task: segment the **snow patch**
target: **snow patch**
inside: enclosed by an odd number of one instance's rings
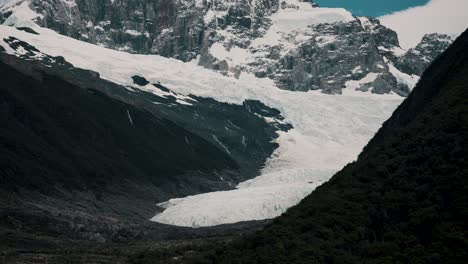
[[[375,81],[379,75],[380,74],[376,73],[371,72],[363,78],[359,80],[350,80],[345,83],[346,88],[354,91],[359,88],[364,84],[367,84]],[[357,68],[353,70],[353,73],[357,72],[359,72],[360,66],[359,69]],[[342,91],[345,92],[349,92],[347,91]]]
[[[124,33],[126,33],[133,36],[138,36],[143,35],[143,34],[135,30],[128,29],[124,31],[126,32]]]
[[[263,46],[288,45],[284,40],[284,37],[293,32],[298,31],[313,25],[328,23],[349,22],[355,20],[351,13],[344,9],[334,8],[314,8],[309,2],[301,2],[294,0],[288,0],[287,2],[290,8],[281,9],[276,13],[271,16],[272,24],[264,36],[253,41],[252,46]]]
[[[226,60],[228,61],[230,66],[240,65],[241,64],[245,62],[249,55],[249,52],[245,49],[240,48],[235,46],[233,47],[228,51],[221,43],[218,42],[213,44],[210,48],[210,53],[216,58],[221,61]]]
[[[396,78],[398,83],[404,84],[408,86],[411,90],[415,87],[420,78],[419,76],[415,75],[409,75],[398,70],[393,64],[390,63],[388,64],[390,73]]]
[[[29,6],[29,1],[19,0],[6,1],[4,5],[0,5],[0,13],[13,12],[3,23],[3,25],[19,27],[29,27],[34,28],[39,27],[33,22],[39,18],[43,18],[43,15],[39,14],[32,10]]]

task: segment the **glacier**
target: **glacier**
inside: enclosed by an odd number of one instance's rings
[[[242,73],[236,78],[225,76],[197,65],[155,55],[138,55],[109,49],[73,39],[25,21],[15,21],[33,28],[39,35],[32,34],[6,26],[0,26],[0,36],[13,36],[34,46],[42,52],[51,56],[62,56],[76,67],[98,72],[102,78],[122,85],[131,90],[134,85],[131,77],[135,75],[143,76],[151,83],[160,83],[178,95],[179,103],[190,104],[189,95],[213,98],[218,101],[241,105],[247,99],[258,100],[269,106],[280,110],[286,121],[295,127],[287,132],[278,132],[279,136],[277,140],[279,147],[266,163],[261,175],[253,179],[239,184],[236,189],[228,191],[208,193],[170,200],[159,205],[166,210],[152,218],[153,221],[174,225],[193,227],[209,226],[243,221],[267,219],[278,216],[312,192],[316,187],[325,182],[338,170],[348,163],[354,160],[368,141],[402,101],[402,97],[394,94],[378,95],[367,92],[355,91],[358,86],[371,80],[373,76],[367,76],[343,89],[343,95],[327,95],[318,91],[296,92],[279,89],[273,80],[266,78],[260,79],[249,73]],[[160,96],[175,95],[160,90],[149,84],[139,88]],[[2,38],[0,44],[9,53],[19,55],[6,44]],[[341,18],[348,19],[347,14],[342,10],[337,10],[338,14],[333,19]],[[406,82],[416,82],[408,76],[401,76]]]
[[[208,193],[177,199],[173,199],[157,205],[167,209],[162,213],[157,215],[151,220],[157,222],[181,226],[198,227],[234,223],[243,221],[268,219],[276,216],[284,212],[291,206],[296,204],[306,196],[312,192],[315,188],[325,182],[336,171],[330,170],[295,169],[293,170],[286,170],[275,173],[265,174],[254,179],[239,184],[236,190]]]

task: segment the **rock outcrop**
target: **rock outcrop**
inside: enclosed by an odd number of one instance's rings
[[[443,34],[432,33],[434,34],[427,34],[423,37],[421,42],[415,47],[409,50],[401,59],[396,61],[396,66],[402,71],[409,74],[421,75],[434,59],[438,56],[449,47],[453,40],[450,36]]]

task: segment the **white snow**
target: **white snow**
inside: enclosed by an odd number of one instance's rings
[[[297,168],[299,169],[284,170],[277,172],[271,173],[267,173],[250,180],[245,181],[237,185],[238,189],[273,186],[300,183],[315,183],[320,184],[326,181],[336,172],[335,170],[317,169]]]
[[[130,29],[126,29],[128,30],[125,30],[125,34],[126,33],[133,36],[138,36],[143,34],[135,30]]]
[[[216,14],[213,10],[209,9],[211,10],[208,10],[204,17],[204,23],[207,24],[208,24],[216,18]]]
[[[249,54],[248,50],[240,48],[236,46],[232,47],[229,51],[223,46],[224,45],[216,41],[210,48],[210,53],[216,58],[221,61],[226,60],[230,63],[228,64],[232,66],[237,65],[239,65],[245,62],[249,55]]]
[[[344,9],[334,8],[313,8],[309,2],[302,2],[295,0],[286,0],[287,4],[290,6],[289,8],[281,9],[276,13],[271,16],[272,25],[268,30],[265,36],[257,39],[253,41],[253,45],[259,46],[260,45],[269,45],[273,46],[281,43],[281,41],[285,35],[289,34],[295,31],[301,30],[310,26],[318,24],[330,23],[347,22],[355,20],[351,13]]]
[[[363,29],[367,29],[372,31],[370,32],[374,32],[375,27],[373,23],[366,17],[358,17],[359,21],[360,21],[363,28]]]
[[[350,80],[345,83],[346,88],[351,90],[354,91],[359,88],[364,84],[367,84],[372,82],[375,81],[379,75],[380,74],[371,72],[363,78],[359,80]],[[354,69],[352,73],[359,72],[360,68],[360,65],[359,67]],[[342,91],[345,92],[350,92],[348,91]]]
[[[31,34],[5,26],[0,26],[0,36],[13,36],[34,46],[44,53],[54,56],[62,56],[69,62],[78,67],[99,72],[101,77],[124,86],[135,86],[130,76],[139,75],[144,77],[152,83],[158,82],[179,94],[181,100],[187,102],[191,100],[186,95],[192,94],[204,97],[211,97],[222,102],[240,104],[247,99],[255,99],[281,111],[287,122],[291,123],[295,128],[287,132],[280,132],[277,140],[279,147],[267,162],[261,176],[252,181],[242,183],[237,190],[204,194],[173,200],[167,204],[168,209],[153,219],[157,221],[182,226],[202,226],[275,217],[307,195],[318,185],[329,178],[335,171],[356,158],[362,148],[404,98],[394,95],[377,95],[345,89],[344,95],[326,95],[317,91],[295,92],[278,89],[271,79],[259,79],[244,73],[237,79],[222,75],[196,65],[154,55],[137,55],[108,49],[63,36],[45,28],[34,28],[40,35]],[[141,88],[162,97],[171,94],[160,90],[150,85]],[[377,76],[374,74],[366,76],[361,82],[368,82]],[[10,53],[14,53],[1,38],[0,43]]]
[[[20,0],[11,0],[9,1],[5,1],[4,3],[0,3],[0,13],[5,13],[11,10],[12,14],[3,22],[3,25],[13,26],[20,27],[30,27],[34,28],[38,26],[33,22],[38,18],[42,18],[43,16],[33,11],[29,6],[28,1]]]
[[[180,226],[197,227],[218,225],[250,220],[258,220],[267,219],[282,213],[288,208],[297,203],[311,192],[312,186],[308,184],[301,183],[281,186],[235,190],[233,191],[215,192],[192,196],[181,199],[173,199],[170,201],[171,205],[162,213],[152,218],[152,221]]]
[[[409,75],[398,70],[392,63],[388,63],[390,73],[396,77],[398,83],[406,84],[410,89],[413,89],[416,85],[420,78],[419,76],[415,75]]]
[[[391,28],[397,32],[400,40],[401,47],[408,49],[417,45],[425,34],[432,33],[444,33],[456,37],[468,28],[468,16],[466,13],[468,9],[468,0],[432,0],[424,6],[411,8],[406,10],[387,15],[379,18],[384,26]]]
[[[355,74],[359,72],[362,72],[361,66],[356,66],[352,71],[353,74]]]
[[[290,170],[267,174],[240,184],[236,190],[219,192],[215,192],[192,196],[180,199],[172,199],[159,205],[167,210],[151,219],[154,221],[174,225],[196,227],[233,223],[249,220],[259,220],[273,218],[283,213],[289,208],[300,202],[303,198],[311,193],[314,189],[328,180],[334,172],[325,170],[298,169],[296,170]]]

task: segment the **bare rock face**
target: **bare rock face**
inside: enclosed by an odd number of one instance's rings
[[[235,32],[248,32],[250,28],[258,27],[253,21],[259,21],[278,5],[278,0],[270,0],[254,1],[254,4],[246,0],[215,1],[203,0],[196,1],[182,0],[177,1],[169,0],[141,0],[137,1],[123,0],[30,0],[30,5],[32,9],[44,16],[37,21],[40,25],[53,29],[65,35],[81,40],[106,46],[110,48],[136,53],[149,54],[157,54],[186,61],[192,60],[199,54],[203,47],[212,43],[210,32],[211,29],[231,27]]]
[[[378,93],[387,93],[396,90],[396,80],[390,76],[382,77],[388,73],[388,67],[383,56],[377,47],[380,45],[390,47],[398,47],[397,37],[386,39],[379,33],[372,32],[365,27],[359,19],[348,23],[320,24],[309,28],[312,38],[308,41],[299,46],[297,50],[291,52],[279,59],[278,70],[269,73],[273,78],[277,78],[279,83],[282,88],[301,91],[322,89],[325,93],[341,93],[341,89],[346,87],[346,82],[352,80],[359,80],[371,73],[382,74],[377,89],[371,89],[372,84],[364,90],[371,90]],[[379,86],[389,87],[384,92]],[[409,92],[408,88],[401,92],[405,94]]]
[[[279,88],[296,91],[320,90],[325,93],[334,94],[341,94],[342,90],[350,86],[347,82],[355,82],[363,80],[358,90],[376,93],[395,93],[405,97],[409,92],[411,87],[400,79],[396,78],[390,71],[390,64],[394,64],[404,52],[399,45],[397,33],[381,25],[377,19],[361,17],[353,17],[348,13],[349,18],[341,20],[333,17],[344,15],[339,9],[336,14],[330,14],[318,11],[315,16],[330,16],[326,20],[339,20],[331,23],[315,23],[289,31],[282,32],[276,36],[272,37],[272,31],[282,27],[272,22],[262,31],[262,35],[256,38],[241,41],[220,31],[221,36],[217,42],[210,46],[208,51],[201,54],[200,64],[228,74],[236,76],[241,72],[249,72],[260,78],[268,77],[275,80]],[[301,5],[289,5],[282,1],[279,12],[291,12],[292,17],[297,9],[300,16],[300,9],[308,7]],[[246,60],[240,63],[236,56],[244,56]],[[376,78],[365,78],[372,75]]]
[[[195,6],[195,1],[173,1],[169,0],[155,1],[136,1],[124,0],[120,1],[106,0],[78,0],[74,1],[54,0],[41,1],[31,0],[31,7],[37,12],[45,16],[37,22],[41,25],[77,39],[106,46],[110,48],[136,53],[146,54],[151,53],[172,57],[186,61],[192,59],[199,49],[204,36],[203,29],[202,10]]]
[[[427,34],[423,37],[421,42],[414,48],[410,49],[396,64],[396,65],[400,70],[409,74],[421,75],[424,71],[431,63],[435,59],[444,51],[449,47],[453,40],[450,36],[443,34],[432,33],[434,34]]]

